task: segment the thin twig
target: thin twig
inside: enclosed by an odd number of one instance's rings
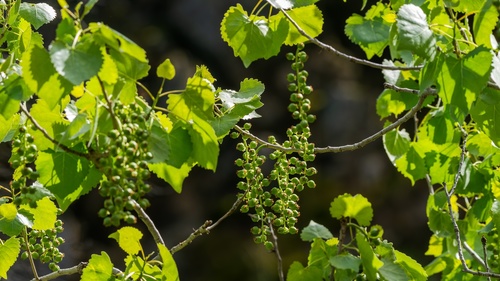
[[[355,63],[367,66],[378,69],[393,70],[419,70],[423,68],[423,66],[404,66],[406,67],[385,65],[354,57],[341,52],[329,45],[322,42],[306,33],[288,14],[284,9],[280,8],[280,10],[285,16],[295,27],[298,30],[300,34],[309,39],[313,43],[319,47],[333,53],[338,56],[348,60]]]
[[[210,220],[204,221],[206,222],[187,237],[186,239],[170,249],[171,254],[174,254],[188,245],[193,242],[193,240],[200,236],[204,234],[208,234],[212,229],[219,225],[222,221],[228,217],[236,211],[243,200],[245,196],[240,196],[233,204],[231,208],[221,217],[214,223]]]
[[[470,247],[466,241],[464,241],[463,244],[464,249],[477,261],[484,267],[486,267],[487,266],[481,257]]]
[[[330,146],[322,148],[315,148],[314,151],[316,153],[329,153],[327,152],[335,153],[347,151],[351,151],[359,149],[376,140],[384,135],[390,131],[398,127],[410,119],[422,108],[424,101],[426,97],[433,94],[435,90],[428,88],[427,90],[420,94],[417,104],[413,107],[404,115],[393,123],[374,134],[356,143],[342,146],[338,146],[334,147]]]
[[[20,107],[23,112],[30,120],[37,129],[50,141],[65,152],[73,154],[80,157],[85,158],[90,160],[90,156],[87,154],[74,150],[67,146],[59,142],[50,136],[50,135],[31,115],[25,105],[25,104],[22,103]]]
[[[360,141],[353,144],[338,146],[318,147],[314,149],[314,153],[336,153],[348,151],[353,151],[361,148],[383,136],[383,135],[396,128],[410,119],[422,108],[424,101],[427,96],[435,94],[435,89],[429,88],[420,94],[419,99],[416,105],[412,108],[403,116],[390,125],[384,128],[378,132]],[[284,152],[299,152],[302,150],[296,148],[288,147],[273,143],[268,142],[252,134],[248,131],[236,125],[234,128],[238,132],[255,141],[267,148]],[[416,90],[397,87],[400,90],[412,92]]]
[[[278,238],[275,232],[271,221],[268,221],[268,223],[270,230],[272,241],[272,242],[277,259],[277,264],[279,280],[281,281],[285,281],[284,273],[283,268],[283,263],[282,258],[280,254],[278,243]]]
[[[28,257],[32,271],[34,275],[34,280],[39,280],[39,278],[33,258],[31,251],[29,248],[28,242],[27,227],[24,227],[23,233],[24,239],[24,243],[26,244],[27,248]]]
[[[484,238],[484,234],[481,239],[483,250],[484,260],[483,267],[485,268],[486,272],[490,272],[490,270],[487,259],[487,251],[486,247],[487,241],[485,237]],[[491,279],[488,275],[488,281],[491,281]]]
[[[471,270],[468,266],[463,252],[464,248],[472,254],[474,251],[473,257],[480,260],[480,258],[478,254],[464,242],[462,242],[460,231],[457,221],[454,215],[454,212],[452,207],[451,198],[458,185],[459,180],[461,175],[462,165],[464,164],[466,151],[466,134],[462,129],[463,136],[462,149],[460,161],[458,165],[458,170],[455,176],[453,185],[448,192],[448,190],[446,183],[443,183],[444,191],[447,199],[448,207],[448,212],[450,216],[456,237],[457,247],[458,256],[462,266],[462,270],[466,273],[481,276],[497,278],[500,278],[500,274],[488,272],[478,271]]]
[[[136,201],[131,199],[132,204],[135,211],[146,226],[153,237],[156,244],[160,244],[165,245],[165,244],[161,235],[153,222],[144,210]]]
[[[173,254],[177,252],[185,247],[191,243],[199,236],[209,233],[208,228],[212,223],[211,219],[204,222],[205,223],[189,235],[186,239],[170,249],[171,254]]]
[[[56,271],[40,277],[37,279],[33,279],[30,281],[46,281],[53,280],[62,276],[64,276],[76,274],[82,274],[84,269],[88,266],[88,262],[81,262],[77,265],[69,268],[61,269],[60,269]],[[116,276],[117,275],[121,273],[122,273],[122,271],[116,268],[112,268],[112,274]]]

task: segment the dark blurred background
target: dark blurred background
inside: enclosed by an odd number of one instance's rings
[[[247,77],[259,79],[267,86],[262,98],[265,105],[258,112],[264,117],[252,120],[254,133],[265,139],[272,133],[283,140],[286,128],[293,123],[287,111],[288,97],[286,74],[292,69],[283,56],[294,48],[283,47],[281,54],[266,61],[256,61],[247,70],[220,36],[220,23],[226,10],[240,1],[250,10],[257,1],[175,0],[100,0],[86,20],[103,22],[132,39],[146,50],[152,67],[151,77],[141,81],[155,93],[161,81],[154,78],[154,68],[166,58],[170,58],[177,70],[177,77],[165,85],[166,89],[183,89],[187,78],[194,73],[196,65],[205,64],[217,80],[216,87],[238,89],[240,81]],[[424,255],[430,235],[426,222],[425,209],[427,190],[422,181],[412,188],[410,181],[401,177],[386,156],[380,139],[358,151],[336,154],[318,155],[315,166],[319,172],[315,178],[317,189],[303,191],[300,195],[301,215],[298,226],[302,228],[312,220],[325,225],[337,236],[340,223],[330,217],[328,209],[332,200],[342,193],[360,193],[369,199],[374,209],[374,223],[382,225],[385,231],[384,238],[394,243],[395,247],[411,256],[424,265],[431,260]],[[376,99],[383,89],[383,77],[380,71],[353,64],[311,45],[306,46],[309,57],[306,67],[310,74],[308,82],[315,88],[312,98],[313,112],[318,117],[312,128],[313,140],[317,147],[354,143],[381,129],[383,124],[374,111]],[[153,181],[154,188],[150,198],[152,205],[147,211],[156,223],[169,248],[183,240],[207,219],[218,220],[232,205],[237,195],[234,160],[240,155],[235,149],[236,141],[228,139],[222,144],[218,168],[216,174],[196,167],[185,182],[182,194],[176,194],[165,182]],[[182,280],[277,280],[276,257],[262,246],[255,244],[249,231],[252,224],[248,216],[236,212],[209,234],[198,238],[190,245],[174,255]],[[83,197],[64,214],[66,242],[61,250],[67,253],[60,267],[68,267],[89,259],[91,254],[107,250],[117,267],[123,267],[124,255],[113,240],[106,237],[117,229],[102,227],[102,221],[96,215],[103,201],[95,191]],[[348,54],[366,58],[360,48],[352,44],[343,33],[345,21],[352,13],[360,13],[362,1],[323,0],[317,4],[324,13],[325,23],[321,40]],[[295,259],[306,265],[309,245],[296,236],[279,236],[280,249],[284,262],[285,272]],[[11,171],[7,162],[10,151],[6,144],[1,145],[1,157],[0,184],[9,184]],[[27,280],[31,278],[28,262],[17,263],[8,280]],[[54,37],[54,24],[40,28],[48,44]],[[154,245],[146,232],[144,243],[147,252],[154,250]],[[58,10],[57,1],[46,1]],[[80,280],[75,276],[58,280]],[[73,6],[77,2],[67,0]],[[368,1],[368,7],[375,1]]]

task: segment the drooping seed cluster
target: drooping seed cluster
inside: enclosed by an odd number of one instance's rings
[[[21,240],[21,246],[24,251],[21,255],[21,259],[27,259],[31,253],[31,259],[38,260],[43,263],[49,263],[49,267],[52,271],[56,271],[60,269],[58,264],[62,261],[64,254],[60,252],[58,247],[65,242],[63,238],[57,235],[63,232],[63,223],[61,220],[57,220],[53,229],[41,230],[32,230],[27,233],[27,242],[22,235],[20,238]]]
[[[308,56],[303,50],[304,46],[299,44],[296,53],[287,53],[287,59],[292,60],[292,72],[286,76],[289,83],[290,101],[288,108],[297,123],[286,130],[287,139],[282,144],[278,143],[275,136],[269,136],[268,143],[286,148],[274,150],[267,157],[260,151],[268,146],[249,138],[251,125],[247,123],[243,128],[246,134],[232,133],[231,137],[236,138],[241,137],[241,142],[237,144],[237,150],[242,151],[242,156],[234,162],[241,169],[236,173],[241,180],[236,187],[242,192],[239,196],[243,196],[243,204],[239,210],[243,213],[251,213],[251,219],[258,224],[250,229],[256,243],[263,243],[267,249],[271,250],[275,245],[268,239],[271,234],[271,227],[281,234],[294,234],[299,233],[296,224],[300,215],[299,197],[297,193],[307,188],[315,188],[315,183],[310,177],[317,173],[315,167],[308,167],[308,162],[315,160],[314,144],[309,142],[311,134],[309,124],[315,121],[315,116],[308,113],[311,109],[311,102],[307,97],[312,91],[312,87],[307,84],[307,71],[303,69]],[[274,162],[273,168],[266,177],[261,167],[268,158]]]
[[[19,129],[19,132],[12,141],[12,155],[10,161],[12,168],[16,170],[13,181],[11,183],[13,201],[15,205],[19,206],[23,204],[29,204],[31,208],[36,208],[36,201],[33,195],[36,191],[36,186],[31,183],[39,178],[39,172],[35,170],[32,167],[37,157],[38,150],[36,145],[35,145],[33,136],[28,132],[26,126],[22,125]]]
[[[120,127],[112,130],[107,134],[107,140],[109,143],[106,150],[106,157],[102,157],[99,161],[99,165],[106,177],[101,183],[99,191],[100,195],[106,198],[104,202],[104,207],[100,209],[98,215],[104,219],[103,222],[105,226],[119,226],[122,220],[131,224],[136,222],[136,217],[132,214],[133,206],[131,199],[136,201],[143,209],[150,205],[149,200],[143,197],[151,190],[151,186],[145,182],[150,176],[150,172],[147,165],[147,161],[153,158],[152,153],[148,151],[148,144],[147,139],[149,135],[146,124],[146,114],[143,108],[135,103],[127,106],[117,103],[114,108],[114,112],[120,123]]]

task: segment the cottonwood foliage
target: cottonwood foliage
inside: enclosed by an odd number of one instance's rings
[[[244,79],[237,90],[218,88],[207,67],[199,65],[182,90],[164,89],[164,82],[175,77],[175,68],[168,58],[152,72],[145,51],[121,33],[100,22],[82,23],[97,1],[91,0],[71,8],[64,0],[59,0],[60,16],[54,41],[48,42],[35,30],[57,18],[54,8],[44,3],[26,3],[19,0],[0,0],[0,41],[2,56],[0,63],[0,141],[11,143],[12,155],[9,162],[14,170],[10,184],[0,189],[0,278],[5,278],[15,262],[29,262],[36,280],[50,280],[66,274],[80,274],[82,280],[179,280],[173,255],[198,236],[204,234],[237,209],[248,214],[255,224],[251,231],[256,241],[277,254],[279,280],[426,280],[429,276],[440,274],[442,280],[470,280],[499,277],[500,181],[500,132],[497,125],[500,121],[500,59],[495,34],[498,22],[498,1],[397,0],[381,1],[354,14],[346,19],[345,34],[366,53],[367,60],[344,54],[317,39],[323,31],[323,14],[313,0],[259,0],[250,12],[238,4],[228,8],[221,22],[221,37],[248,68],[254,61],[280,55],[283,45],[296,46],[296,51],[284,55],[290,62],[290,73],[286,76],[290,98],[288,109],[297,123],[283,131],[285,140],[275,136],[263,140],[251,134],[251,124],[237,125],[240,121],[258,117],[264,85],[256,79]],[[341,224],[337,237],[326,227],[313,221],[301,231],[295,226],[300,215],[299,192],[317,186],[311,177],[317,172],[311,165],[317,153],[335,153],[357,149],[378,138],[382,138],[387,155],[398,171],[413,183],[420,180],[427,181],[429,193],[426,211],[429,227],[432,232],[426,254],[435,257],[430,264],[422,265],[384,239],[382,226],[372,225],[373,211],[370,202],[361,195],[345,194],[333,199],[328,212]],[[337,147],[317,147],[309,141],[315,116],[310,113],[313,87],[307,84],[307,49],[321,48],[342,59],[380,69],[386,81],[385,90],[378,96],[376,111],[386,124],[379,132],[356,143]],[[236,148],[242,155],[235,162],[238,172],[237,198],[232,208],[216,223],[208,221],[177,246],[168,249],[145,211],[150,204],[147,197],[151,187],[147,182],[152,172],[165,181],[177,192],[182,192],[182,183],[194,166],[216,171],[220,143],[227,135],[240,140]],[[65,241],[58,235],[65,230],[59,216],[74,202],[94,188],[98,189],[105,202],[97,215],[103,219],[103,224],[118,229],[110,236],[127,255],[124,262],[112,261],[104,251],[73,267],[61,269],[58,264],[65,256],[57,248]],[[307,264],[293,262],[285,274],[278,248],[278,234],[297,234],[311,246]],[[139,83],[151,72],[163,82],[155,93]],[[152,235],[158,247],[154,253],[145,253],[140,241],[145,234]],[[53,270],[53,274],[38,276],[36,259]],[[148,227],[149,233],[143,233],[131,225],[139,219]],[[401,125],[413,118],[415,126],[414,132],[407,132]],[[270,172],[260,168],[267,160],[273,163]],[[369,60],[387,54],[381,65]]]

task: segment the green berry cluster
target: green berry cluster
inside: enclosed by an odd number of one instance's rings
[[[15,169],[14,178],[11,184],[13,202],[18,206],[25,204],[29,204],[32,208],[36,207],[36,202],[33,195],[36,191],[36,186],[29,183],[35,181],[39,178],[39,173],[32,168],[33,164],[37,157],[38,150],[36,144],[35,146],[33,136],[27,132],[27,127],[23,125],[19,128],[19,132],[12,141],[12,155],[10,159],[11,166]]]
[[[486,249],[489,255],[488,262],[489,265],[492,270],[492,271],[499,272],[500,270],[500,242],[498,233],[499,232],[495,229],[488,232],[487,237],[487,244]]]
[[[58,236],[63,230],[63,223],[61,220],[57,220],[53,229],[41,230],[32,230],[27,233],[27,241],[21,236],[21,244],[24,252],[20,255],[22,259],[27,259],[31,255],[32,260],[38,260],[44,263],[49,263],[49,267],[52,271],[56,271],[60,269],[58,265],[62,260],[65,255],[59,251],[58,247],[64,243],[64,239]]]
[[[234,163],[241,169],[237,171],[238,177],[242,179],[237,186],[242,192],[243,204],[240,209],[243,214],[252,211],[251,218],[257,225],[250,229],[256,243],[263,243],[267,249],[271,250],[274,246],[268,238],[272,231],[271,227],[281,234],[294,234],[299,233],[296,224],[300,215],[298,202],[300,197],[296,194],[306,188],[313,188],[317,185],[309,178],[317,173],[315,167],[308,167],[308,162],[315,160],[314,144],[307,141],[311,135],[309,124],[315,121],[315,116],[309,113],[312,104],[307,97],[312,91],[312,87],[306,84],[308,72],[303,69],[308,55],[303,51],[304,45],[299,45],[295,54],[287,53],[287,59],[291,60],[294,73],[288,74],[289,88],[291,92],[289,110],[298,123],[286,130],[287,139],[280,145],[274,136],[269,137],[268,144],[260,143],[254,138],[249,138],[251,125],[246,123],[243,128],[245,132],[241,135],[242,141],[236,145],[237,150],[242,151],[242,157],[237,159]],[[266,177],[262,172],[261,167],[266,160],[266,156],[259,154],[260,150],[265,147],[269,147],[269,143],[274,148],[281,147],[269,154],[269,159],[274,161],[274,167]],[[235,132],[230,135],[234,138],[241,137]]]
[[[142,107],[134,103],[127,106],[117,103],[114,108],[114,112],[119,121],[120,127],[112,130],[107,134],[108,145],[106,149],[106,157],[99,158],[99,166],[106,177],[101,183],[99,191],[100,195],[106,198],[104,202],[104,207],[99,210],[98,214],[103,220],[104,226],[119,226],[122,220],[130,224],[137,222],[136,216],[132,214],[134,203],[130,200],[135,200],[142,208],[146,208],[150,205],[149,200],[143,197],[151,191],[151,186],[145,182],[151,176],[147,164],[153,157],[152,153],[148,151],[148,141],[149,133],[146,129],[146,118],[147,114]]]

